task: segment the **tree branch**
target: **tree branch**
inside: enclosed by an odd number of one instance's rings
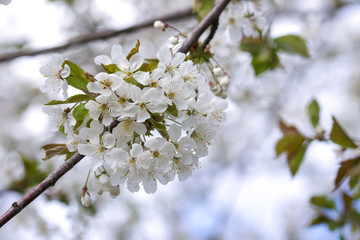
[[[24,197],[18,201],[13,203],[9,210],[6,211],[0,218],[0,228],[20,212],[28,205],[39,196],[48,188],[52,186],[66,173],[86,156],[77,153],[69,159],[53,172],[44,180],[30,191]],[[86,35],[81,36],[71,41],[67,44],[53,48],[41,50],[16,53],[0,57],[0,61],[6,61],[23,56],[30,56],[48,52],[61,50],[74,45],[96,40],[104,39],[124,33],[135,31],[145,27],[151,26],[155,20],[153,19],[129,28],[117,31],[109,31]],[[178,51],[178,52],[187,53],[196,42],[201,35],[219,16],[229,2],[231,0],[220,0],[218,3],[210,12],[190,34],[190,37],[186,40]],[[186,17],[191,15],[191,11],[188,10],[168,17],[159,18],[165,21]],[[110,125],[110,129],[113,129],[119,122],[115,119]]]
[[[154,18],[121,30],[109,30],[81,35],[70,40],[65,44],[50,48],[39,49],[35,50],[28,50],[6,54],[0,56],[0,62],[3,62],[13,60],[13,59],[25,56],[33,56],[46,53],[64,50],[70,47],[98,40],[103,40],[124,34],[134,32],[147,27],[153,26],[154,21],[158,20],[167,21],[177,20],[193,16],[192,9],[187,9],[182,11],[181,11]]]
[[[55,184],[60,178],[77,164],[85,156],[78,153],[74,155],[60,166],[60,167],[53,172],[45,179],[41,183],[35,187],[22,198],[18,201],[13,203],[9,210],[8,210],[1,216],[0,221],[0,228],[21,211],[29,204],[35,199],[39,196],[47,189]]]
[[[218,18],[227,5],[231,0],[220,0],[209,13],[199,24],[196,28],[191,31],[187,40],[186,40],[178,51],[179,52],[188,52],[191,48],[198,40],[199,38],[206,29]]]

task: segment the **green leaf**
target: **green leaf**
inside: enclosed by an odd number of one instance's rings
[[[325,196],[314,196],[310,199],[310,203],[318,207],[323,208],[332,209],[336,209],[336,206],[333,200],[330,199]]]
[[[308,112],[310,120],[314,128],[318,125],[319,119],[320,108],[319,105],[315,99],[314,98],[308,106]]]
[[[259,53],[253,54],[253,56],[251,64],[255,72],[256,77],[257,76],[266,71],[270,69],[275,69],[280,63],[279,59],[276,53],[274,50],[267,47],[262,47]]]
[[[84,101],[89,101],[87,100],[93,99],[89,96],[84,94],[80,94],[69,97],[67,100],[63,101],[57,100],[53,100],[46,104],[44,105],[56,105],[61,104],[76,103]]]
[[[271,45],[266,39],[256,38],[250,38],[244,37],[240,44],[240,50],[248,52],[252,55],[252,61],[251,63],[256,75],[258,75],[270,69],[274,69],[280,65],[280,62],[275,49]]]
[[[333,117],[333,126],[331,131],[330,136],[331,141],[343,147],[348,148],[356,148],[358,147],[353,141],[346,133],[336,120],[334,116]]]
[[[215,0],[194,0],[193,5],[193,13],[194,13],[196,17],[199,22],[209,13],[214,6]]]
[[[302,162],[308,146],[308,144],[305,144],[301,146],[301,147],[296,153],[292,155],[288,154],[288,165],[292,174],[292,176],[295,176]]]
[[[74,129],[76,129],[81,126],[88,115],[88,109],[85,108],[85,104],[87,103],[83,103],[74,108],[73,113],[74,119],[75,117],[76,123]]]
[[[277,143],[275,148],[277,156],[284,152],[288,152],[289,154],[293,154],[297,152],[301,147],[305,139],[301,134],[295,134],[291,135],[283,136]]]
[[[43,159],[43,160],[47,160],[52,158],[58,155],[64,155],[69,153],[68,148],[67,150],[66,144],[48,144],[43,146],[40,148],[45,150],[45,156]]]
[[[140,42],[141,41],[137,40],[136,46],[133,48],[127,56],[126,59],[127,57],[127,61],[128,60],[135,54],[139,52]]]
[[[140,67],[139,71],[150,72],[151,72],[155,69],[157,68],[159,61],[158,59],[145,59],[145,61],[141,67]]]
[[[120,70],[116,64],[111,64],[107,65],[101,64],[101,65],[105,71],[109,74],[112,74],[117,72],[120,71]]]
[[[308,225],[312,226],[324,223],[327,224],[331,221],[333,221],[326,216],[324,215],[320,215],[316,217],[311,221],[312,222]]]
[[[166,111],[168,113],[169,113],[175,117],[178,117],[178,111],[174,103],[173,105],[169,105]]]
[[[304,57],[309,57],[309,55],[305,41],[300,37],[296,35],[287,35],[279,37],[275,39],[274,40],[274,41],[279,49],[285,51],[285,52],[296,53],[301,55]]]
[[[66,60],[63,64],[67,64],[70,68],[71,71],[69,76],[66,79],[69,85],[70,85],[85,92],[88,92],[87,87],[88,82],[94,81],[93,80],[93,76],[92,76],[84,71],[83,69],[74,63],[70,61]]]

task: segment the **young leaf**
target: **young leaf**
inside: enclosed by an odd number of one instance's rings
[[[43,158],[43,160],[47,160],[58,155],[62,155],[70,153],[69,152],[66,146],[66,144],[48,144],[43,146],[40,148],[45,150],[45,158]]]
[[[270,69],[275,69],[278,65],[279,67],[280,62],[275,50],[272,49],[267,47],[263,47],[259,53],[251,55],[253,56],[251,64],[255,72],[256,77],[257,76],[266,71]]]
[[[310,120],[314,128],[316,127],[319,121],[319,116],[320,108],[316,100],[314,98],[308,106],[308,112]]]
[[[337,173],[337,175],[335,181],[335,189],[337,189],[341,184],[345,178],[349,176],[352,177],[358,177],[360,174],[360,157],[356,157],[354,158],[348,159],[344,161],[341,162],[341,165]]]
[[[277,47],[281,50],[292,53],[296,53],[301,55],[304,57],[309,57],[309,55],[305,41],[300,37],[295,35],[286,35],[284,36],[279,37],[273,40],[277,44]]]
[[[196,16],[197,20],[200,22],[211,10],[214,6],[214,4],[215,0],[194,0],[193,5],[193,12]]]
[[[145,61],[141,67],[140,67],[139,71],[150,72],[151,72],[155,69],[157,68],[159,61],[158,59],[145,59]]]
[[[74,119],[75,117],[76,123],[74,129],[76,129],[81,126],[88,115],[88,109],[85,108],[85,104],[87,103],[83,103],[74,108],[73,113]]]
[[[336,209],[336,208],[335,204],[333,200],[329,199],[325,196],[314,196],[310,199],[310,203],[318,207],[323,208],[332,209]]]
[[[126,59],[127,57],[127,61],[128,60],[135,54],[139,52],[140,42],[141,41],[137,40],[136,46],[133,48],[127,56]]]
[[[53,100],[46,104],[44,105],[56,105],[61,104],[76,103],[84,101],[87,101],[91,99],[91,97],[87,95],[83,94],[80,94],[69,97],[67,100],[63,101],[57,100]]]
[[[291,154],[296,153],[300,148],[305,140],[305,138],[300,134],[293,134],[295,135],[290,135],[284,136],[278,141],[275,148],[277,156],[284,152],[287,152]]]
[[[120,70],[116,64],[111,64],[107,65],[101,64],[101,65],[105,71],[109,74],[112,74],[117,72],[120,71]]]
[[[174,103],[173,105],[169,105],[166,111],[168,113],[169,113],[175,117],[178,117],[178,111]]]
[[[336,120],[334,116],[333,117],[333,126],[331,131],[330,136],[331,141],[343,147],[348,148],[356,148],[358,147],[353,141],[346,133]]]
[[[67,64],[70,68],[71,71],[69,76],[66,79],[69,85],[70,85],[85,92],[87,92],[87,86],[88,82],[93,81],[93,80],[92,76],[88,74],[80,67],[74,63],[70,61],[66,60],[63,64]]]
[[[292,176],[295,176],[302,162],[306,151],[308,146],[308,144],[303,144],[299,150],[294,154],[288,154],[288,165],[292,174]]]

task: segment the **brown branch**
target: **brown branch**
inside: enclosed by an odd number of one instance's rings
[[[189,51],[193,45],[197,42],[199,38],[206,29],[218,18],[227,5],[231,0],[220,0],[209,13],[199,24],[197,27],[190,32],[189,36],[178,51],[178,52],[182,52],[185,53]]]
[[[76,165],[84,156],[78,153],[77,153],[65,162],[57,169],[53,172],[45,179],[41,183],[35,187],[22,198],[18,201],[13,203],[9,210],[8,210],[1,216],[0,221],[0,228],[21,211],[29,204],[35,199],[39,196],[47,189],[55,184],[62,176]]]
[[[118,30],[107,30],[99,32],[91,33],[79,36],[70,40],[65,44],[50,48],[39,49],[35,50],[28,50],[6,54],[0,56],[0,62],[8,61],[24,56],[33,56],[46,53],[64,50],[70,47],[98,40],[103,40],[114,37],[124,34],[134,32],[144,28],[152,26],[155,20],[170,21],[177,20],[193,16],[192,15],[192,9],[185,9],[187,10],[180,11],[151,19],[124,29]]]
[[[18,201],[13,203],[9,210],[6,211],[0,218],[0,228],[20,212],[47,189],[55,184],[61,177],[75,166],[85,156],[77,153],[69,159],[53,172],[48,177],[35,187],[22,198]],[[77,44],[85,43],[91,41],[103,39],[115,36],[120,34],[138,30],[144,27],[147,27],[153,24],[154,20],[153,19],[148,21],[123,30],[115,31],[103,32],[79,37],[65,45],[54,48],[35,51],[30,51],[26,53],[19,53],[15,54],[11,57],[0,57],[0,62],[10,60],[22,56],[30,56],[53,51],[61,50],[70,46]],[[216,6],[210,12],[191,33],[190,37],[186,40],[178,52],[187,53],[196,42],[201,35],[219,16],[229,2],[231,0],[220,0]],[[167,17],[160,18],[161,20],[166,21],[177,19],[181,16],[185,17],[192,15],[188,10],[181,13]],[[116,120],[110,124],[110,129],[113,129],[119,122]]]

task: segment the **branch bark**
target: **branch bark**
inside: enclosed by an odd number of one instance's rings
[[[53,172],[44,180],[30,191],[24,197],[18,201],[13,203],[9,210],[6,211],[0,218],[0,228],[20,212],[47,189],[55,184],[61,177],[75,166],[79,162],[85,157],[77,152],[74,156],[69,159],[57,169]],[[220,0],[217,4],[203,20],[195,27],[190,36],[184,43],[178,52],[187,53],[196,42],[201,35],[219,16],[229,2],[231,0]],[[75,41],[75,43],[68,45],[78,44],[101,39],[118,35],[122,33],[138,30],[139,29],[153,24],[154,20],[152,20],[130,28],[106,34],[104,33],[99,33],[95,36],[82,37]],[[34,55],[66,48],[63,46],[55,49],[55,48],[39,51],[24,55],[22,53],[7,59],[9,60],[17,57],[29,55]],[[110,128],[114,128],[119,122],[116,120],[111,123]],[[159,18],[164,21],[168,21],[170,18]],[[183,13],[184,15],[189,16],[189,12],[185,13]],[[175,19],[179,19],[178,15]],[[1,61],[5,61],[3,57]]]
[[[124,29],[116,30],[107,30],[99,32],[91,33],[79,36],[75,38],[71,39],[66,43],[62,45],[56,46],[51,48],[47,48],[34,50],[28,50],[12,53],[7,54],[0,56],[0,63],[12,60],[20,57],[27,56],[33,56],[47,53],[60,51],[78,45],[90,42],[92,41],[103,40],[114,37],[124,34],[133,32],[149,27],[153,26],[154,21],[159,20],[165,21],[170,21],[183,19],[192,16],[192,9],[187,9],[185,10],[165,15],[164,16],[151,19]]]
[[[190,32],[189,36],[178,51],[179,52],[188,52],[191,48],[198,40],[199,38],[208,27],[219,17],[221,13],[225,8],[231,0],[220,0],[209,13],[199,24],[199,25]]]

